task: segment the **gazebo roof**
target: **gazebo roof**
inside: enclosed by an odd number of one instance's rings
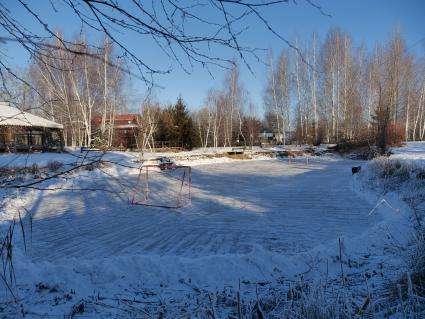
[[[21,126],[32,127],[55,128],[62,129],[63,125],[43,118],[27,112],[9,106],[8,103],[0,102],[0,126]]]

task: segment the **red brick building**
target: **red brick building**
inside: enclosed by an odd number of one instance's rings
[[[108,115],[105,122],[106,132],[110,132],[112,136],[111,142],[112,140],[111,146],[115,148],[132,149],[138,148],[138,143],[139,135],[141,128],[141,118],[139,114],[117,114],[112,116]],[[102,116],[97,116],[92,119],[92,129],[94,137],[101,135]]]

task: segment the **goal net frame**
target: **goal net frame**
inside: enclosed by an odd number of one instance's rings
[[[139,168],[139,172],[132,196],[131,205],[138,205],[154,207],[169,208],[181,208],[191,203],[192,195],[192,181],[191,166],[170,164],[151,164],[147,165],[143,165]],[[176,179],[178,183],[178,188],[175,194],[175,202],[170,199],[171,203],[164,204],[154,201],[150,203],[150,191],[149,182],[153,179],[152,175],[157,174],[162,174],[166,175],[169,171],[182,169],[183,173],[179,179],[173,176],[169,179]],[[143,200],[138,199],[138,195],[142,194]],[[186,197],[187,202],[184,202],[184,197]]]

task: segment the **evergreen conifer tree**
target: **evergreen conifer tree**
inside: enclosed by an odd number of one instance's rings
[[[184,148],[188,149],[192,149],[193,145],[193,136],[194,132],[192,120],[182,98],[180,96],[176,103],[172,108],[172,113],[175,130],[175,134],[173,137],[174,142]]]

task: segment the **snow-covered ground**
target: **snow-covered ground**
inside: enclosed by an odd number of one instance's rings
[[[393,154],[390,158],[396,158],[409,160],[425,166],[425,142],[410,142],[405,145],[405,146],[391,149]]]
[[[131,205],[131,197],[139,173],[138,153],[108,153],[102,157],[106,163],[99,168],[82,169],[37,185],[51,190],[26,189],[18,190],[3,189],[0,216],[2,231],[21,213],[26,234],[26,250],[19,225],[15,229],[14,267],[16,278],[15,292],[17,301],[13,302],[11,293],[0,292],[0,313],[13,319],[21,306],[27,317],[78,315],[89,317],[157,317],[161,314],[170,318],[192,314],[206,317],[205,310],[216,311],[216,319],[237,311],[235,304],[236,292],[240,292],[245,302],[250,302],[266,291],[283,294],[288,285],[305,280],[335,280],[342,277],[345,284],[366,292],[366,296],[359,295],[360,302],[366,298],[369,285],[378,286],[404,266],[403,258],[397,257],[411,236],[409,208],[393,194],[383,198],[380,193],[371,193],[351,172],[351,166],[364,165],[364,162],[326,157],[299,158],[291,161],[260,156],[255,160],[235,160],[224,157],[205,158],[200,150],[180,155],[178,163],[192,165],[192,200],[190,206],[174,209]],[[14,167],[36,163],[41,168],[54,160],[68,164],[63,169],[95,160],[100,154],[94,152],[85,157],[83,152],[66,154],[0,155],[0,166]],[[425,143],[413,143],[395,151],[395,156],[420,160],[425,159]],[[158,154],[150,154],[148,158],[154,158]],[[171,190],[164,189],[165,197]]]
[[[124,255],[145,254],[166,255],[193,258],[215,255],[244,254],[252,252],[257,245],[267,251],[293,255],[340,236],[352,236],[376,223],[379,217],[367,215],[373,207],[350,189],[351,163],[346,161],[329,164],[323,161],[307,166],[303,163],[289,164],[277,161],[254,161],[205,165],[194,167],[192,171],[192,202],[190,206],[175,210],[129,205],[129,195],[138,173],[137,169],[117,180],[91,173],[89,183],[80,177],[79,187],[106,187],[112,194],[97,192],[36,192],[24,206],[33,214],[33,240],[32,253],[34,259],[54,261],[60,258],[76,257],[85,259]]]

